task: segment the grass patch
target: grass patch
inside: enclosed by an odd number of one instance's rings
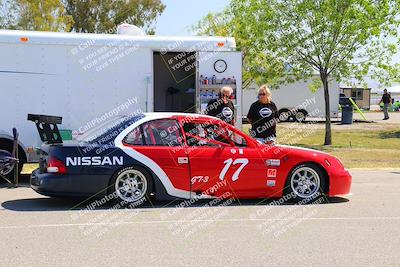
[[[294,124],[278,124],[277,129],[278,143],[283,144],[309,148],[315,149],[329,153],[339,158],[347,168],[400,168],[400,131],[391,129],[332,129],[332,146],[323,146],[325,134],[324,126],[314,127],[313,125],[301,124]],[[244,125],[244,131],[248,133],[250,126]]]
[[[396,137],[395,132],[389,131],[372,131],[360,130],[356,131],[352,130],[346,131],[342,131],[332,130],[332,147],[339,148],[356,148],[379,149],[392,149],[396,147],[400,149],[400,139]],[[296,142],[297,145],[307,146],[307,145],[323,147],[324,140],[325,134],[324,130],[318,130],[308,135],[305,136]]]
[[[389,132],[384,132],[380,134],[380,137],[385,139],[392,138],[400,138],[400,131],[387,131]]]

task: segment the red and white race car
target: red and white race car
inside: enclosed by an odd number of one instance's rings
[[[67,142],[43,146],[41,150],[42,154],[41,167],[32,174],[31,185],[34,190],[42,194],[52,196],[89,196],[95,194],[113,194],[121,200],[130,203],[140,201],[153,194],[158,199],[180,198],[182,199],[219,197],[228,192],[236,198],[257,198],[280,197],[284,194],[293,194],[299,199],[310,198],[322,192],[328,196],[344,195],[350,192],[351,176],[337,158],[319,151],[288,146],[278,145],[269,146],[260,143],[246,134],[221,120],[206,115],[175,113],[147,113],[128,118],[122,118],[111,127],[78,142]]]

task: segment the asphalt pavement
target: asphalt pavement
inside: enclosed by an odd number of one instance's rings
[[[352,195],[327,199],[321,197],[303,205],[286,204],[278,205],[280,200],[274,199],[233,202],[228,198],[218,201],[173,202],[146,203],[142,208],[118,209],[109,204],[101,205],[101,200],[91,200],[79,205],[79,200],[51,199],[37,194],[28,187],[8,188],[3,185],[0,189],[0,266],[163,266],[167,265],[182,266],[231,266],[288,266],[398,266],[400,261],[400,209],[399,205],[400,187],[400,170],[353,170]],[[93,206],[100,206],[92,211]]]

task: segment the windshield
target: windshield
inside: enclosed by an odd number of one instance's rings
[[[116,136],[133,123],[144,117],[142,113],[141,115],[127,116],[117,116],[113,117],[82,133],[78,133],[75,137],[76,140],[83,142],[96,143],[101,144],[105,144],[115,139]]]

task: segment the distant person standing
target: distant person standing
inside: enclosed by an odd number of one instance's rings
[[[235,124],[235,120],[234,105],[232,101],[230,99],[233,92],[232,88],[228,86],[225,86],[221,88],[218,99],[214,99],[210,100],[207,106],[205,113],[207,115],[213,116],[219,118],[224,121],[228,123],[233,125]]]
[[[247,117],[252,126],[250,133],[252,137],[263,143],[274,144],[276,140],[276,124],[279,117],[277,108],[275,104],[272,100],[272,95],[270,90],[265,84],[259,88],[258,93],[258,100],[252,104],[249,110]]]
[[[384,120],[388,120],[389,118],[388,110],[389,106],[390,105],[392,101],[391,96],[387,91],[387,89],[384,89],[384,93],[379,103],[379,104],[383,103]]]

